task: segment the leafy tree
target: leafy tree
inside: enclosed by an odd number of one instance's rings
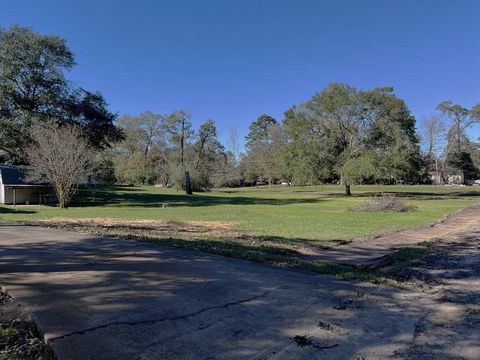
[[[187,149],[195,132],[192,130],[191,115],[182,109],[174,112],[163,118],[162,124],[162,128],[164,132],[169,150],[169,162],[173,180],[177,186],[185,189],[187,194],[191,194],[192,190],[187,181],[190,177],[189,172],[186,155]]]
[[[92,162],[92,171],[97,181],[104,185],[113,185],[117,180],[115,174],[115,166],[112,155],[105,151],[101,152],[97,152],[94,156]]]
[[[416,132],[416,121],[403,100],[395,96],[391,87],[383,87],[360,92],[360,103],[363,108],[362,115],[367,119],[369,126],[367,134],[366,148],[372,150],[377,157],[387,159],[389,166],[385,168],[383,172],[379,173],[380,180],[387,181],[400,179],[410,183],[416,183],[422,181],[424,175],[424,164],[420,152],[419,139]]]
[[[194,134],[194,131],[192,130],[191,115],[187,112],[183,110],[177,110],[165,117],[164,118],[162,124],[162,128],[166,135],[166,138],[169,146],[177,152],[176,161],[183,166],[185,165],[185,158],[186,148]]]
[[[193,188],[199,190],[210,190],[215,184],[222,183],[222,179],[225,173],[226,159],[225,149],[219,141],[217,137],[217,130],[214,121],[210,119],[201,125],[197,134],[197,138],[192,149],[194,153],[195,165],[193,169]]]
[[[464,179],[474,179],[478,174],[478,168],[473,161],[478,155],[476,147],[470,140],[467,134],[467,129],[480,122],[480,103],[469,109],[465,108],[459,104],[455,104],[450,101],[444,101],[438,105],[437,109],[443,113],[443,115],[447,117],[450,122],[450,126],[447,135],[447,141],[446,152],[444,162],[453,170],[462,171],[464,175]]]
[[[343,168],[344,176],[348,178],[350,182],[357,183],[361,183],[365,181],[373,181],[377,179],[381,176],[380,170],[378,166],[378,159],[372,151],[366,151],[358,156],[354,158],[350,158],[344,163]]]
[[[205,161],[212,152],[214,152],[214,147],[218,141],[217,136],[217,131],[214,120],[209,119],[201,125],[197,136],[197,140],[194,146],[197,158],[195,165],[196,170],[200,167],[201,163]]]
[[[158,177],[158,173],[163,170],[165,161],[162,125],[163,116],[159,114],[155,114],[149,111],[146,111],[137,116],[124,115],[118,122],[118,125],[125,134],[125,139],[117,148],[117,153],[123,163],[120,166],[124,175],[119,177],[128,182],[152,183],[156,181]]]
[[[255,176],[258,178],[263,178],[268,180],[269,186],[278,175],[280,159],[280,151],[282,140],[281,127],[275,119],[268,115],[261,115],[258,119],[251,124],[249,128],[249,133],[246,137],[246,146],[248,154],[248,161],[254,165],[255,169]]]
[[[103,150],[111,147],[111,144],[123,140],[124,136],[123,132],[114,124],[117,118],[117,115],[109,111],[107,103],[102,94],[98,92],[91,92],[80,88],[72,90],[65,99],[59,99],[60,103],[60,112],[62,116],[58,121],[59,124],[73,124],[81,127],[89,144],[97,150]]]
[[[462,171],[464,176],[464,180],[469,179],[476,179],[479,174],[479,170],[475,165],[473,161],[470,153],[466,151],[462,151],[458,152],[453,151],[449,156],[447,160],[447,165],[454,169]]]
[[[100,93],[91,92],[75,87],[65,79],[64,72],[72,69],[75,64],[75,59],[65,40],[55,35],[41,35],[28,28],[15,25],[7,29],[0,28],[0,161],[12,163],[24,163],[26,159],[25,150],[32,141],[31,130],[37,125],[49,122],[53,118],[59,125],[74,124],[80,126],[91,146],[100,149],[108,147],[111,142],[122,138],[122,133],[113,125],[116,115],[108,111],[105,100]]]
[[[284,124],[287,139],[286,152],[287,164],[292,164],[291,174],[304,177],[312,182],[339,175],[345,187],[345,194],[349,196],[351,183],[366,181],[377,181],[402,178],[412,182],[418,180],[421,160],[415,129],[415,122],[404,102],[393,94],[393,89],[388,87],[365,91],[343,84],[332,84],[305,103],[287,111]],[[379,166],[383,163],[389,166]]]
[[[319,124],[314,117],[307,116],[306,109],[302,106],[294,106],[285,112],[285,117],[283,122],[286,139],[286,143],[282,150],[282,172],[285,178],[295,184],[300,185],[324,183],[334,179],[334,157],[332,157],[328,147],[328,142],[322,128],[320,128]]]

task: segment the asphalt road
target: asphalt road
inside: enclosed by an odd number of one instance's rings
[[[369,284],[345,282],[335,278],[298,271],[275,268],[245,261],[124,240],[100,238],[60,230],[26,226],[0,225],[0,285],[27,307],[40,330],[60,360],[74,359],[363,359],[395,358],[413,344],[416,334],[416,324],[428,308],[436,305],[420,294]]]

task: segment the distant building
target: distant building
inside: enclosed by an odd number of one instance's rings
[[[50,203],[56,201],[54,194],[53,196],[52,188],[49,184],[29,182],[25,180],[25,168],[16,166],[0,165],[0,204],[33,204]]]
[[[461,171],[457,172],[453,172],[442,174],[435,174],[431,173],[430,175],[430,179],[432,183],[432,184],[453,185],[460,185],[465,184],[465,180],[464,173]]]

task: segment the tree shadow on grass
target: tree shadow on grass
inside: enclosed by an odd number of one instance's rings
[[[416,198],[420,200],[439,200],[460,198],[471,197],[476,197],[480,196],[480,191],[459,191],[446,193],[424,192],[408,192],[402,191],[404,192],[383,192],[385,193],[403,197],[407,197]]]
[[[141,189],[135,189],[136,191],[130,189],[126,190],[122,187],[114,187],[98,191],[95,196],[95,201],[89,200],[93,197],[85,190],[81,191],[72,204],[71,207],[91,206],[120,205],[131,207],[152,207],[157,206],[162,207],[164,203],[167,206],[203,206],[226,205],[283,205],[307,203],[315,203],[327,200],[316,197],[314,198],[263,198],[252,196],[218,196],[206,194],[202,194],[186,195],[181,193],[175,194],[146,192]]]
[[[381,196],[384,194],[392,195],[398,197],[410,198],[417,200],[438,200],[453,199],[473,197],[480,197],[480,191],[463,191],[443,193],[435,192],[430,192],[422,191],[424,192],[408,191],[379,191],[357,192],[353,190],[352,195],[348,197],[349,198],[369,198]],[[295,192],[322,196],[326,198],[347,198],[343,193],[337,192],[315,192],[295,191]]]
[[[31,214],[35,213],[35,211],[22,209],[21,208],[5,207],[0,206],[0,215],[11,214]]]

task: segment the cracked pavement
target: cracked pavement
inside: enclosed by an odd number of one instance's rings
[[[279,268],[228,258],[118,239],[110,239],[37,227],[0,224],[0,285],[25,306],[59,359],[358,359],[413,358],[417,353],[423,356],[436,353],[424,345],[430,343],[428,328],[432,325],[434,309],[438,308],[438,299],[425,293],[384,287],[379,285],[343,281],[332,277]],[[469,354],[478,355],[474,337],[467,337],[462,346],[468,350],[464,358],[469,358]],[[446,347],[441,349],[445,355],[454,357],[455,348]],[[476,320],[479,316],[472,307],[468,316]],[[415,352],[416,347],[421,347],[425,352]]]

